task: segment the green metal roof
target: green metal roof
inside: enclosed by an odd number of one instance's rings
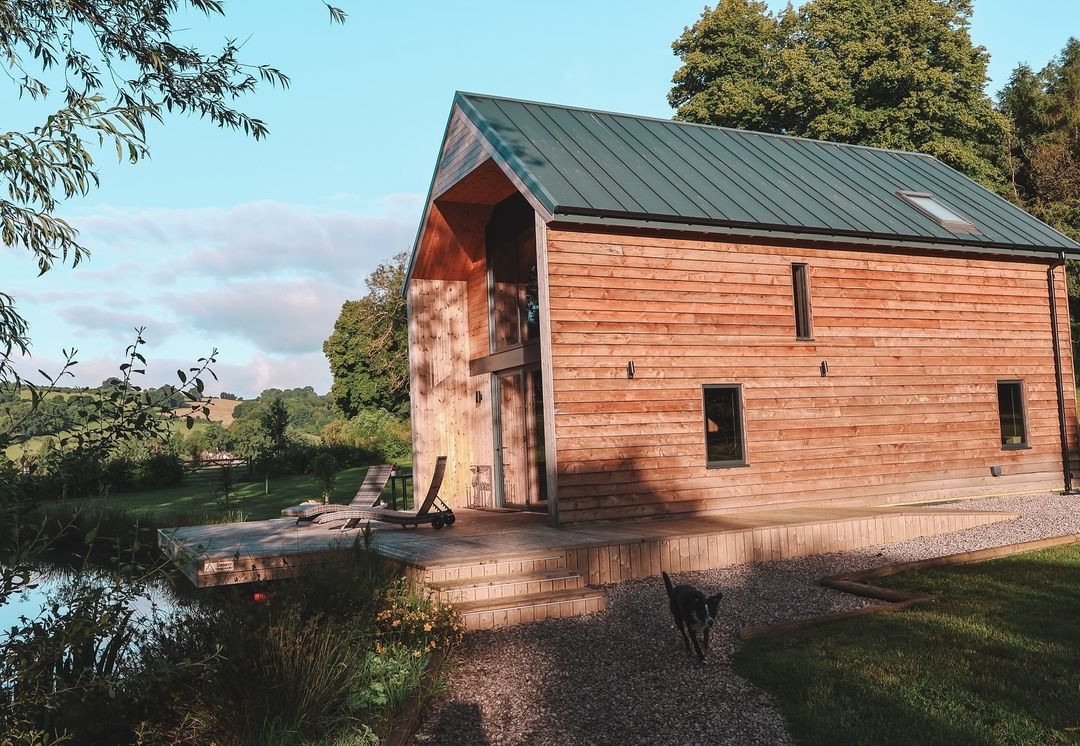
[[[553,216],[577,216],[595,221],[643,220],[686,225],[831,236],[862,237],[895,242],[1080,253],[1077,243],[929,155],[819,141],[459,92],[454,101],[520,181]],[[927,194],[975,226],[976,232],[949,229],[899,195],[904,192]]]

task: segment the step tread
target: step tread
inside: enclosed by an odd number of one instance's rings
[[[523,573],[513,573],[438,581],[430,581],[425,584],[434,590],[441,591],[505,584],[510,584],[534,582],[558,579],[569,579],[582,576],[577,570],[563,568],[549,570],[535,571]]]
[[[553,552],[549,550],[535,553],[515,554],[501,556],[439,562],[415,566],[425,571],[433,571],[463,568],[470,568],[515,562],[522,562],[546,560],[566,560],[566,552]]]
[[[477,612],[564,602],[600,597],[605,599],[606,593],[602,589],[591,587],[551,591],[456,603],[454,605],[460,613],[465,614]]]

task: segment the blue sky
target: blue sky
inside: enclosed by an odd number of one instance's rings
[[[229,37],[243,41],[246,61],[276,65],[293,80],[288,91],[265,88],[242,102],[240,107],[270,124],[270,137],[260,143],[193,118],[175,118],[149,132],[152,159],[136,165],[118,164],[106,149],[100,156],[101,188],[63,208],[93,256],[78,268],[58,267],[39,279],[29,255],[9,248],[0,253],[1,289],[11,293],[31,323],[34,357],[23,370],[55,369],[62,347],[80,348],[79,382],[93,384],[114,373],[134,326],[147,325],[148,386],[172,381],[173,371],[217,347],[219,384],[210,386],[251,398],[266,388],[311,385],[323,394],[331,380],[321,349],[343,301],[365,293],[364,278],[380,262],[410,247],[455,89],[664,117],[672,115],[665,98],[678,63],[670,43],[702,13],[702,0],[560,2],[380,3],[336,2],[351,15],[346,26],[332,26],[318,0],[226,2],[227,17],[205,20],[196,13],[183,17],[184,37],[207,49]],[[995,94],[1019,61],[1040,69],[1080,26],[1080,4],[1072,0],[976,0],[971,35],[991,53],[989,93]]]

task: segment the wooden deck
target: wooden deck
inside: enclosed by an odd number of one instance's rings
[[[1018,517],[1015,513],[951,510],[931,507],[882,506],[878,507],[809,507],[798,509],[742,511],[685,518],[597,524],[551,529],[542,514],[459,510],[456,525],[437,531],[429,527],[407,529],[375,523],[375,551],[406,564],[409,574],[426,583],[513,572],[526,562],[536,570],[570,567],[582,574],[588,586],[659,574],[661,570],[680,572],[862,547],[954,531]],[[322,526],[297,526],[292,518],[159,530],[159,545],[198,587],[253,582],[290,576],[350,545],[359,530],[344,532]]]

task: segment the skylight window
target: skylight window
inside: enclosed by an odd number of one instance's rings
[[[935,220],[945,229],[955,232],[967,232],[974,233],[978,232],[974,224],[945,205],[934,196],[927,193],[908,192],[902,191],[896,194],[922,212]]]

